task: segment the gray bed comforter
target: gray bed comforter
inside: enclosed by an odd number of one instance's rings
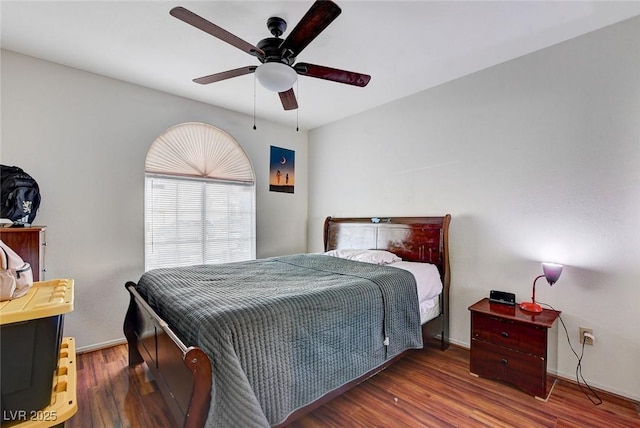
[[[211,357],[213,372],[212,400],[206,427],[265,427],[283,422],[290,413],[369,371],[407,349],[422,347],[422,340],[415,280],[412,274],[400,269],[345,260],[318,254],[302,254],[228,264],[156,269],[143,274],[137,286],[138,291],[183,341],[188,346],[199,346]]]

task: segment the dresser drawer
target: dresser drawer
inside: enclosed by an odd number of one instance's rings
[[[547,332],[545,328],[516,322],[506,319],[478,313],[472,313],[472,339],[480,340],[517,351],[539,357],[546,357],[546,344]]]
[[[483,377],[502,380],[512,384],[533,395],[543,397],[547,397],[547,385],[546,366],[544,358],[518,352],[503,347],[490,344],[481,340],[472,339],[470,363],[470,372]]]

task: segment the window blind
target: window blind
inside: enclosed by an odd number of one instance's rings
[[[242,183],[233,183],[147,175],[145,193],[146,197],[145,230],[145,269],[230,262],[255,259],[255,210],[253,186]]]
[[[246,154],[242,148],[229,134],[209,124],[194,122],[180,124],[170,128],[157,137],[149,149],[145,162],[145,172],[150,173],[197,177],[248,182],[254,183],[253,168]]]

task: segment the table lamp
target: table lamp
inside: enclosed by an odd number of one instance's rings
[[[562,272],[563,265],[554,263],[542,263],[543,270],[543,274],[535,278],[533,282],[532,298],[532,302],[523,302],[520,304],[520,308],[528,312],[537,313],[542,313],[542,307],[535,302],[535,291],[536,281],[544,276],[551,287],[559,278]]]

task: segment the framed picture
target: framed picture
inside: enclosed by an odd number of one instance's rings
[[[292,150],[271,146],[270,157],[270,169],[269,190],[275,192],[294,193],[295,179],[295,152]]]

